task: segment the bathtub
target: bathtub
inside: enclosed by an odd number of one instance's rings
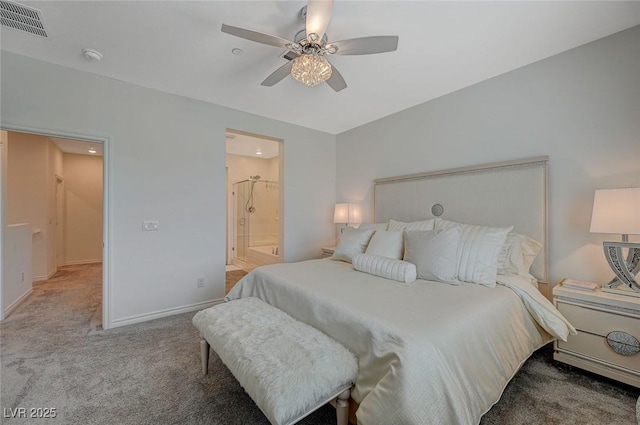
[[[276,250],[278,249],[278,245],[266,245],[262,246],[252,246],[247,248],[247,262],[251,268],[254,268],[262,265],[278,263],[280,262],[279,256],[275,254]]]

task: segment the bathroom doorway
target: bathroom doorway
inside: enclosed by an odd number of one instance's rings
[[[226,134],[227,170],[227,271],[242,271],[247,272],[259,266],[281,262],[282,255],[281,242],[282,227],[281,222],[282,189],[280,183],[282,142],[272,138],[228,129]]]

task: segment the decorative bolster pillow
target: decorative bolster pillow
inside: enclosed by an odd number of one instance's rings
[[[391,258],[367,254],[357,254],[352,259],[353,266],[356,270],[385,278],[407,283],[410,283],[416,280],[417,273],[415,264],[404,261]]]

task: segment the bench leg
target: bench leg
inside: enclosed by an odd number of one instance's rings
[[[349,425],[348,416],[349,418],[349,408],[350,388],[341,393],[338,397],[336,401],[336,405],[337,425]]]
[[[210,346],[206,339],[202,338],[201,337],[200,343],[201,353],[201,357],[202,371],[204,375],[207,375],[208,371],[208,366],[209,356]]]

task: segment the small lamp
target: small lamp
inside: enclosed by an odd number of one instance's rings
[[[625,293],[640,296],[640,284],[634,279],[640,270],[640,243],[629,243],[628,234],[640,235],[640,188],[625,188],[618,189],[596,190],[594,200],[590,231],[596,233],[622,234],[622,242],[603,241],[603,245],[606,259],[616,276],[608,285],[603,286],[602,290],[606,292]],[[623,284],[634,291],[622,291],[616,288]],[[628,248],[628,255],[625,262],[623,254],[623,248]]]
[[[361,223],[361,209],[359,204],[351,203],[339,203],[335,205],[334,218],[333,222],[337,224],[343,224],[347,226],[350,224]],[[344,228],[341,226],[341,234]]]

